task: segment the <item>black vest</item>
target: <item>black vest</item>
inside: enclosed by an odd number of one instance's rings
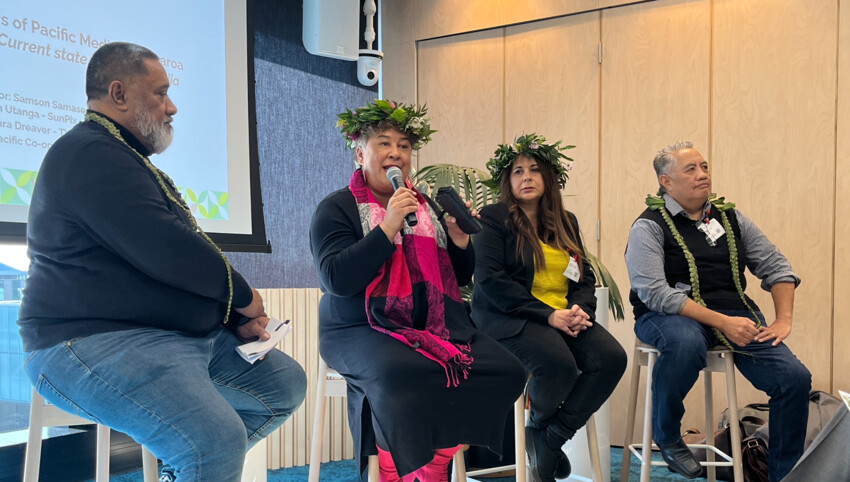
[[[720,309],[747,310],[746,306],[741,299],[735,287],[730,267],[729,250],[726,234],[717,240],[715,246],[709,246],[704,233],[697,228],[693,220],[681,214],[672,217],[674,224],[684,240],[685,244],[693,255],[696,263],[700,287],[700,294],[709,309],[716,310]],[[691,284],[687,261],[682,250],[659,211],[647,209],[637,218],[651,220],[660,226],[664,235],[664,266],[665,276],[669,286],[679,289],[687,285],[687,296],[693,298],[689,288]],[[729,210],[727,214],[735,238],[738,255],[738,269],[742,289],[746,291],[746,279],[744,273],[746,262],[740,229],[734,210]],[[651,310],[641,301],[633,289],[629,297],[632,305],[635,319]],[[709,217],[717,220],[722,225],[720,213],[716,207],[712,206]],[[758,311],[758,306],[747,296],[747,301],[754,310]]]

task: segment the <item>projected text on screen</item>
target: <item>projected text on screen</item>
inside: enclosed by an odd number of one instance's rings
[[[5,2],[0,7],[0,65],[4,74],[0,78],[0,221],[25,222],[32,191],[43,156],[57,138],[83,119],[86,110],[85,71],[91,54],[100,46],[111,41],[128,41],[146,46],[159,55],[171,84],[169,94],[178,108],[173,125],[175,130],[174,142],[166,152],[151,159],[172,177],[206,230],[217,221],[230,222],[233,192],[232,163],[247,162],[247,152],[233,157],[228,130],[228,112],[225,44],[226,18],[224,1],[199,0],[174,2],[163,0],[149,0],[130,9],[116,9],[114,3],[97,0],[82,2],[28,0]],[[243,227],[228,232],[245,232]]]

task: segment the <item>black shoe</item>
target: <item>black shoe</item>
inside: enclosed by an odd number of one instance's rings
[[[569,460],[566,454],[565,455],[561,450],[560,454],[560,458],[556,466],[555,475],[554,473],[556,479],[565,479],[569,477],[571,473],[571,465]]]
[[[544,429],[537,429],[530,427],[526,427],[525,431],[526,435],[526,450],[528,454],[533,482],[554,482],[556,470],[563,454],[560,450],[556,452],[550,449],[546,443]]]
[[[671,444],[662,446],[661,444],[656,444],[660,447],[661,456],[668,465],[668,469],[685,477],[691,479],[698,477],[703,474],[703,468],[683,441],[681,439]]]

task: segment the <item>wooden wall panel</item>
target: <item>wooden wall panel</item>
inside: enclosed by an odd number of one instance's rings
[[[658,190],[651,160],[659,149],[677,140],[690,139],[698,145],[707,145],[709,134],[709,87],[710,1],[662,1],[654,2],[602,11],[601,163],[600,174],[601,257],[616,279],[624,296],[628,296],[629,282],[624,260],[624,252],[630,226],[643,209],[645,196]],[[611,399],[612,442],[622,443],[628,390],[628,377],[624,377]],[[633,319],[626,299],[628,315],[625,323],[611,323],[611,330],[631,356],[634,343]],[[688,398],[685,426],[701,426],[702,389],[699,383]]]
[[[812,371],[816,389],[850,388],[850,376],[844,368],[850,360],[841,343],[850,337],[850,325],[842,321],[850,314],[850,303],[844,295],[850,286],[850,248],[845,247],[850,229],[843,221],[850,210],[850,105],[845,94],[850,91],[850,4],[845,0],[771,2],[767,0],[661,0],[605,10],[600,14],[603,51],[599,96],[599,212],[602,223],[601,255],[627,295],[629,283],[622,258],[629,226],[642,209],[642,199],[657,187],[650,160],[658,149],[681,138],[692,140],[712,165],[715,189],[732,200],[772,238],[792,262],[804,281],[797,293],[797,321],[789,344]],[[502,55],[499,30],[418,42],[418,101],[430,104],[438,133],[422,153],[423,163],[450,162],[482,167],[497,143],[527,125],[565,126],[565,139],[584,148],[585,128],[548,112],[536,120],[532,115],[534,103],[547,98],[555,109],[567,96],[551,78],[563,66],[558,59],[577,45],[542,41],[550,36],[575,32],[574,17],[507,28]],[[415,0],[415,37],[500,25],[499,2],[450,2],[446,0]],[[613,442],[621,440],[626,383],[621,383],[612,401]],[[689,411],[684,424],[701,425],[702,391],[699,383],[686,401]],[[630,354],[634,337],[631,317],[624,323],[612,323],[612,330]],[[753,283],[748,290],[770,316],[772,301]],[[741,402],[766,398],[740,379]],[[601,8],[627,2],[598,0]],[[716,407],[725,407],[723,396],[716,390]],[[577,162],[574,181],[593,174],[580,172]],[[592,227],[581,214],[587,237]],[[576,58],[563,63],[576,69]],[[580,191],[578,200],[594,195]],[[569,43],[588,40],[570,37]]]
[[[641,3],[651,2],[656,0],[599,0],[599,9],[631,5]]]
[[[381,13],[380,11],[381,22],[382,46],[404,43],[416,40],[415,33],[415,26],[416,22],[415,11],[415,1],[399,0],[381,1]]]
[[[834,393],[839,389],[850,392],[850,353],[846,346],[850,336],[850,295],[850,242],[850,221],[850,144],[850,88],[850,1],[842,0],[840,6],[838,74],[837,152],[836,167],[836,209],[834,223],[835,267],[834,306],[832,338],[833,349],[832,370],[833,376],[831,389]]]
[[[474,31],[568,14],[598,9],[598,0],[467,0],[463,1],[445,0],[416,0],[416,21],[415,37],[419,40]]]
[[[788,344],[813,373],[813,388],[829,390],[830,381],[834,199],[837,8],[837,1],[786,0],[779,9],[776,2],[768,0],[715,0],[713,26],[712,144],[713,182],[715,190],[738,204],[744,214],[753,219],[789,259],[803,281],[796,293],[794,327]],[[757,282],[750,277],[750,293],[770,319],[775,312],[769,294],[759,289]],[[740,398],[742,402],[766,398],[746,384]]]
[[[575,149],[565,151],[575,162],[565,191],[565,206],[576,214],[582,227],[584,242],[589,250],[598,254],[595,232],[595,224],[598,217],[599,73],[600,69],[597,57],[600,13],[590,13],[506,28],[505,47],[505,139],[508,143],[519,135],[536,132],[547,137],[548,141],[562,140],[567,145],[577,145]]]
[[[384,59],[382,63],[382,97],[399,102],[416,104],[416,46],[414,41],[383,46]]]
[[[381,48],[384,54],[382,69],[381,87],[384,98],[407,103],[416,103],[416,47],[414,39],[414,28],[415,24],[414,9],[414,1],[381,1]]]
[[[416,40],[421,40],[522,23],[562,16],[595,11],[599,9],[638,3],[647,0],[467,0],[463,1],[451,0],[415,0],[416,27],[414,32]],[[387,0],[390,1],[405,2],[408,0]]]
[[[309,461],[318,367],[318,303],[322,293],[318,288],[307,289],[269,289],[259,290],[269,315],[282,320],[291,319],[293,327],[292,332],[280,342],[278,348],[298,361],[305,370],[308,382],[306,401],[278,430],[268,436],[268,465],[269,469],[307,465]],[[342,398],[330,398],[328,402],[323,443],[322,462],[353,457],[353,443],[346,417],[346,400]]]
[[[450,38],[420,42],[418,46],[418,103],[427,104],[432,121],[431,126],[438,131],[431,142],[419,152],[419,165],[446,163],[482,168],[498,143],[503,140],[503,76],[504,48],[503,28],[491,31],[474,33]]]
[[[501,21],[502,17],[501,11],[506,0],[469,0],[460,2],[449,0],[414,0],[416,23],[414,33],[416,40],[421,40],[473,31],[502,25]]]

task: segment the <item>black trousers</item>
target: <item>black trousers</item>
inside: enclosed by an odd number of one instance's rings
[[[530,426],[537,428],[547,428],[568,441],[606,401],[615,388],[626,368],[627,358],[625,351],[612,335],[602,327],[595,324],[574,338],[550,326],[527,322],[520,334],[499,341],[520,360],[531,374],[528,388],[530,400]]]

